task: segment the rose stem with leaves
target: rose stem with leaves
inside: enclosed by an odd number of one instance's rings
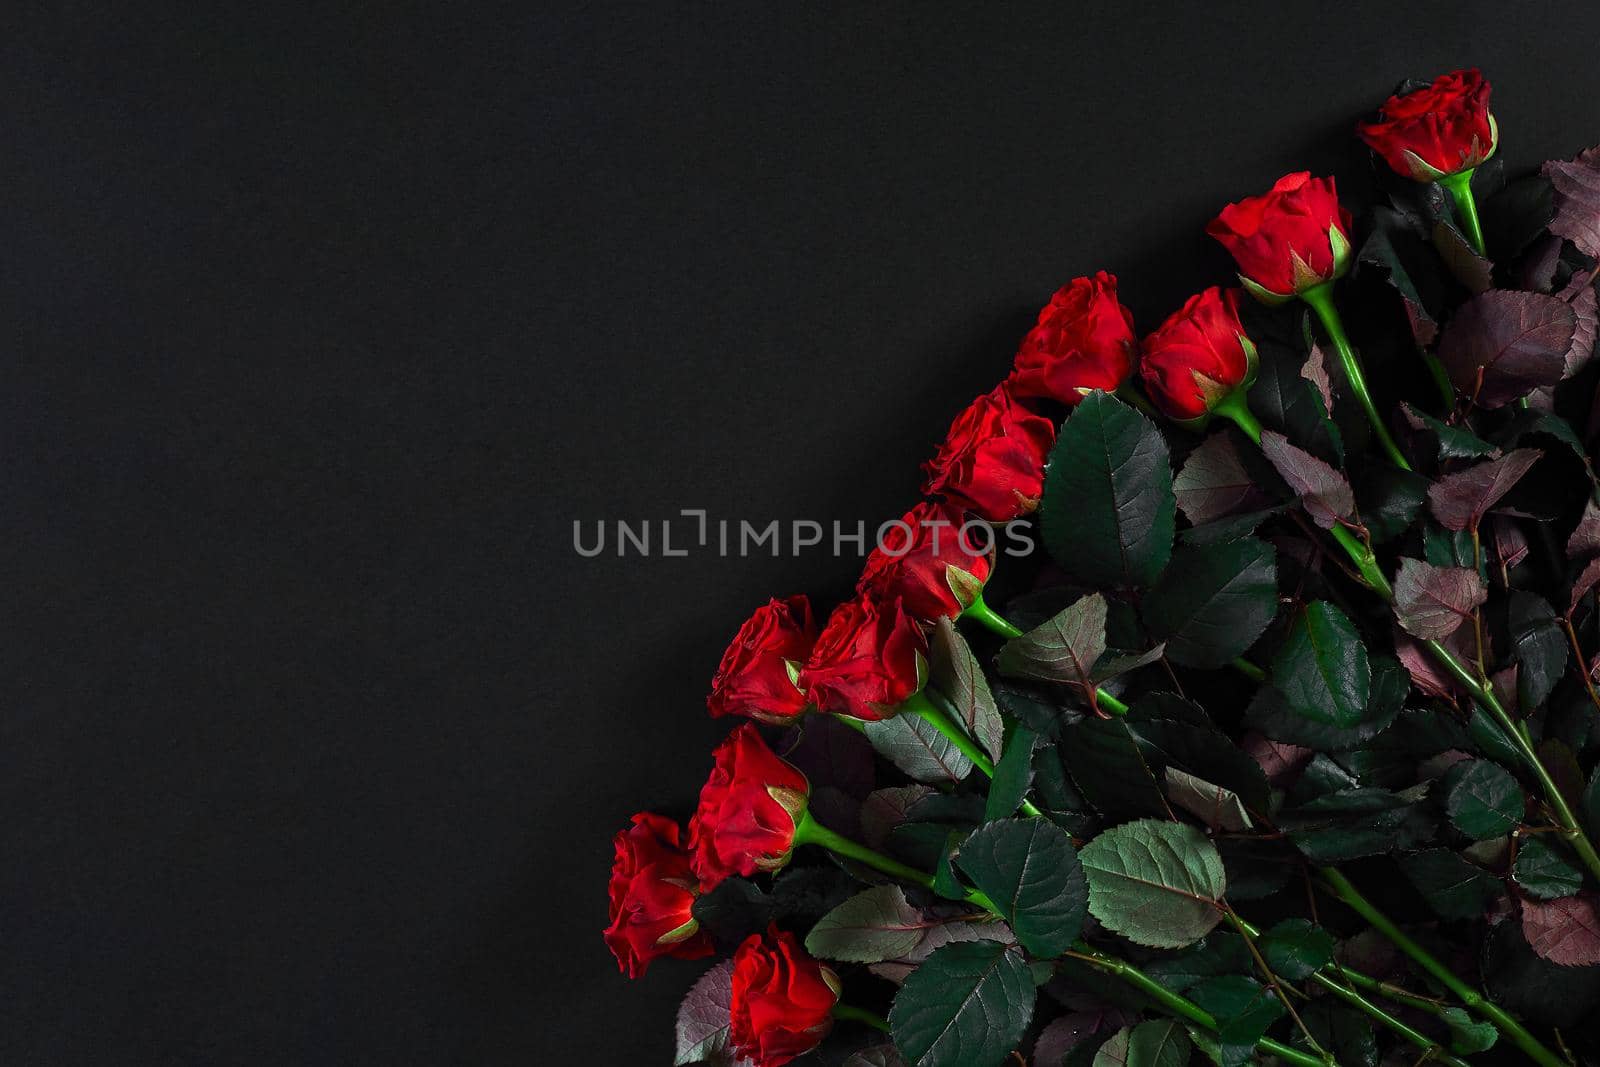
[[[1359,402],[1380,444],[1393,463],[1409,472],[1410,465],[1396,444],[1376,407],[1368,389],[1364,373],[1358,358],[1345,333],[1341,318],[1333,299],[1333,283],[1329,282],[1305,290],[1299,295],[1316,313],[1335,348],[1343,368],[1348,386]]]
[[[1518,728],[1489,685],[1477,676],[1439,641],[1429,640],[1422,643],[1432,657],[1463,686],[1470,698],[1492,717],[1538,781],[1565,838],[1578,854],[1595,879],[1600,883],[1600,857],[1528,739]],[[1342,524],[1335,523],[1330,532],[1351,560],[1365,585],[1388,603],[1394,600],[1393,588],[1379,567],[1371,547]],[[1260,444],[1262,427],[1248,407],[1242,393],[1235,391],[1213,409],[1235,422],[1256,444]]]
[[[1534,1061],[1546,1067],[1567,1067],[1566,1062],[1543,1045],[1512,1016],[1488,998],[1462,981],[1450,969],[1402,932],[1390,919],[1371,905],[1339,871],[1324,867],[1320,872],[1322,886],[1332,895],[1350,907],[1442,984],[1466,1006],[1493,1024]]]
[[[1022,636],[1024,632],[991,609],[980,594],[962,614],[961,618],[972,618],[998,635],[1009,640]],[[1095,693],[1096,706],[1118,716],[1127,715],[1128,705],[1102,688],[1097,687]]]
[[[1191,1001],[1170,991],[1129,963],[1106,954],[1081,941],[1066,955],[1114,975],[1143,992],[1172,1014],[1187,1019],[1215,1032],[1219,1029],[1216,1019]],[[1326,1067],[1330,1060],[1303,1052],[1264,1036],[1255,1045],[1258,1050],[1302,1067]]]
[[[857,861],[898,879],[934,891],[934,877],[850,840],[820,824],[807,809],[795,824],[794,845],[817,845],[845,858]],[[1106,954],[1080,941],[1067,955],[1084,960],[1109,971],[1148,994],[1173,1013],[1216,1031],[1218,1027],[1216,1020],[1190,1001],[1167,990],[1131,964]],[[1326,1067],[1327,1060],[1311,1056],[1263,1037],[1256,1045],[1260,1051],[1277,1056],[1300,1067]],[[979,890],[969,890],[964,899],[987,912],[997,920],[1004,919],[994,902]],[[869,1013],[846,1007],[842,1013],[836,1008],[836,1016],[877,1025],[883,1020]]]
[[[1425,1053],[1424,1059],[1439,1062],[1451,1067],[1469,1067],[1466,1063],[1451,1054],[1436,1042],[1365,998],[1356,990],[1336,980],[1326,972],[1335,970],[1352,985],[1363,985],[1376,992],[1384,993],[1413,1007],[1431,1008],[1433,1014],[1438,1014],[1440,1008],[1421,998],[1399,996],[1399,990],[1387,990],[1382,983],[1363,974],[1349,971],[1336,963],[1314,972],[1311,978],[1333,995],[1386,1026]],[[1245,937],[1259,937],[1260,930],[1230,910],[1230,919]]]
[[[900,705],[900,714],[915,714],[939,731],[988,778],[992,780],[995,774],[995,766],[993,762],[977,743],[948,715],[934,703],[926,687]],[[1019,807],[1028,816],[1038,816],[1043,813],[1030,801],[1024,798]]]

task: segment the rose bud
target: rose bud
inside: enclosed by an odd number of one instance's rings
[[[1206,233],[1219,241],[1236,260],[1242,285],[1256,298],[1266,303],[1278,303],[1343,275],[1349,266],[1351,247],[1347,236],[1351,218],[1338,202],[1334,178],[1313,179],[1307,171],[1282,176],[1269,193],[1228,205],[1206,228]]]
[[[921,689],[927,678],[926,641],[919,624],[898,599],[880,600],[872,595],[860,595],[836,608],[826,623],[799,681],[819,710],[872,722],[894,716],[899,705]]]
[[[1116,277],[1102,270],[1092,277],[1080,277],[1057,291],[1021,344],[1008,382],[1016,396],[1050,398],[1072,406],[1093,390],[1115,391],[1130,375],[1136,341],[1132,314],[1118,302]]]
[[[1256,348],[1246,335],[1238,317],[1239,290],[1212,287],[1192,297],[1142,343],[1139,372],[1148,396],[1163,413],[1174,420],[1187,421],[1204,417],[1224,398],[1253,379],[1256,365]]]
[[[832,970],[808,955],[794,936],[771,925],[765,934],[753,934],[740,945],[732,960],[729,1045],[736,1057],[745,1057],[757,1067],[780,1067],[816,1048],[832,1029],[832,1013],[840,994],[841,984]]]
[[[1427,182],[1474,168],[1491,158],[1497,144],[1497,126],[1488,106],[1491,87],[1478,70],[1470,69],[1442,75],[1429,85],[1390,97],[1382,106],[1378,120],[1359,124],[1357,134],[1397,172],[1414,180]]]
[[[759,871],[775,871],[787,864],[794,844],[795,825],[807,808],[810,786],[804,774],[772,752],[754,725],[746,722],[735,729],[714,752],[714,767],[699,796],[698,806],[689,824],[689,846],[692,851],[691,867],[705,891],[732,875],[748,877]]]
[[[989,577],[994,537],[988,526],[978,523],[982,533],[974,538],[962,532],[968,517],[956,506],[925,500],[884,530],[874,551],[869,555],[856,590],[881,604],[899,598],[908,613],[921,622],[931,622],[942,616],[956,618],[974,601]]]
[[[679,844],[679,827],[673,820],[644,811],[633,816],[631,827],[614,835],[615,856],[609,884],[610,924],[603,937],[618,961],[619,968],[631,978],[641,977],[652,960],[666,956],[689,959],[707,956],[713,951],[710,937],[701,930],[691,911],[697,892],[689,855]]]
[[[923,465],[927,478],[922,492],[941,496],[993,523],[1004,523],[1035,510],[1042,490],[1045,462],[1055,438],[1055,425],[1017,402],[1008,386],[1003,384],[976,400],[954,420],[936,456]]]
[[[809,656],[817,635],[817,628],[808,599],[803,594],[781,601],[774,599],[760,608],[745,622],[723,656],[713,680],[707,704],[712,716],[739,715],[774,724],[790,723],[804,712],[808,701],[795,683],[801,666]]]

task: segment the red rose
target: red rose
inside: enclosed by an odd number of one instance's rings
[[[1145,340],[1141,350],[1140,372],[1147,394],[1166,415],[1179,421],[1202,417],[1222,398],[1246,382],[1253,373],[1256,353],[1238,318],[1238,290],[1211,287],[1192,297]]]
[[[689,824],[689,846],[693,853],[692,868],[705,891],[732,875],[751,876],[759,870],[773,871],[787,864],[793,845],[796,821],[806,808],[810,786],[804,774],[772,752],[752,723],[738,726],[713,753],[715,765],[700,794],[697,808]]]
[[[1075,406],[1085,394],[1096,389],[1114,391],[1129,377],[1136,340],[1132,314],[1118,302],[1115,277],[1103,271],[1090,278],[1081,276],[1056,292],[1021,345],[1008,381],[1017,396],[1050,398]]]
[[[989,577],[994,535],[988,526],[976,520],[971,536],[962,532],[968,518],[960,508],[938,502],[923,501],[880,534],[880,543],[867,560],[856,590],[881,603],[900,598],[907,612],[920,621],[930,622],[942,616],[954,618],[970,605]]]
[[[807,954],[794,936],[771,925],[765,935],[753,934],[741,944],[732,961],[729,1045],[736,1056],[746,1057],[758,1067],[780,1067],[817,1047],[831,1030],[833,1009],[839,998],[840,982],[832,971]]]
[[[1494,154],[1498,130],[1488,107],[1491,87],[1478,70],[1471,69],[1442,75],[1429,86],[1389,98],[1382,106],[1378,120],[1357,125],[1358,135],[1398,173],[1419,181],[1430,181],[1479,166]]]
[[[954,420],[937,455],[923,466],[928,478],[922,489],[928,495],[940,494],[991,522],[1004,523],[1036,509],[1043,484],[1045,462],[1055,438],[1055,425],[1048,419],[1038,416],[1016,401],[1008,385],[1003,384],[976,400]]]
[[[899,600],[880,601],[872,595],[860,595],[836,608],[823,629],[808,663],[801,673],[801,683],[819,710],[873,722],[893,716],[899,705],[921,689],[926,675],[926,641],[919,625]]]
[[[806,661],[818,634],[808,599],[803,594],[781,601],[774,599],[757,610],[743,625],[721,659],[706,703],[712,716],[740,715],[775,724],[787,723],[803,713],[808,702],[791,675]]]
[[[1242,283],[1254,296],[1269,302],[1277,302],[1342,275],[1348,265],[1350,215],[1338,203],[1334,179],[1313,179],[1306,171],[1281,177],[1268,194],[1228,205],[1206,228],[1206,232],[1223,244],[1238,264]]]
[[[697,895],[688,852],[680,846],[678,824],[661,816],[645,812],[634,814],[631,827],[614,835],[615,856],[609,885],[610,923],[603,937],[618,961],[619,968],[631,978],[642,977],[651,961],[659,957],[697,958],[712,954],[711,938],[700,929],[690,910]]]

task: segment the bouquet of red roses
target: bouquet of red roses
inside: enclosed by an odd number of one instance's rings
[[[960,414],[927,469],[926,500],[884,529],[851,598],[819,625],[805,596],[770,601],[741,627],[712,681],[711,714],[745,718],[722,743],[688,826],[645,812],[617,837],[606,942],[631,977],[657,958],[727,956],[693,986],[677,1019],[677,1062],[776,1067],[807,1055],[852,1067],[1242,1063],[1593,1062],[1600,1039],[1580,1024],[1600,1003],[1600,609],[1600,499],[1592,448],[1600,423],[1594,348],[1600,257],[1600,149],[1508,179],[1485,80],[1471,69],[1403,88],[1357,131],[1378,159],[1376,204],[1357,226],[1329,180],[1299,172],[1224,210],[1206,228],[1237,260],[1240,288],[1208,287],[1141,340],[1109,274],[1078,278],[1056,293],[1020,346],[1011,376]],[[1050,562],[1034,568],[998,547],[997,530],[1019,522],[1036,531]],[[984,594],[1002,563],[1016,592],[996,611]]]

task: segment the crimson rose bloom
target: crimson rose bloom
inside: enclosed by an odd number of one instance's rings
[[[782,601],[772,599],[747,620],[725,652],[713,680],[707,704],[712,716],[740,715],[775,724],[787,723],[802,714],[808,702],[790,675],[790,663],[796,672],[808,657],[818,634],[809,601],[803,594]]]
[[[759,871],[775,871],[789,862],[797,822],[809,802],[809,784],[804,774],[771,751],[752,722],[737,727],[713,753],[715,765],[700,794],[697,808],[688,826],[693,871],[707,892],[732,874],[748,877]]]
[[[1192,297],[1143,342],[1139,371],[1147,392],[1157,407],[1174,420],[1191,420],[1205,415],[1217,402],[1243,384],[1253,375],[1255,352],[1238,318],[1238,290],[1212,287]]]
[[[1056,436],[1054,424],[1017,403],[1008,385],[1004,384],[977,399],[955,419],[937,455],[922,467],[928,476],[922,491],[930,495],[939,494],[993,523],[1004,523],[1036,509],[1043,484],[1045,461]]]
[[[1348,265],[1350,215],[1338,203],[1334,178],[1313,179],[1307,171],[1282,176],[1269,193],[1228,205],[1206,228],[1206,233],[1221,242],[1237,262],[1241,281],[1254,297],[1276,303],[1342,275]]]
[[[1008,382],[1017,396],[1050,398],[1075,406],[1086,393],[1097,389],[1115,391],[1127,378],[1132,368],[1135,338],[1132,314],[1118,302],[1116,277],[1102,270],[1092,277],[1079,277],[1056,292],[1021,345]]]
[[[832,1028],[831,1012],[839,998],[840,982],[832,971],[808,955],[794,936],[771,925],[765,934],[753,934],[741,944],[733,959],[729,1041],[734,1054],[750,1059],[757,1067],[780,1067],[817,1047]]]
[[[882,600],[871,594],[861,594],[836,608],[824,627],[800,681],[819,710],[869,721],[891,718],[900,704],[922,688],[926,672],[926,640],[919,625],[898,599]]]
[[[642,976],[652,960],[665,956],[689,959],[712,954],[710,937],[700,928],[691,911],[696,891],[688,854],[680,845],[678,823],[655,814],[644,812],[633,815],[631,827],[614,835],[615,856],[609,885],[610,925],[604,932],[604,940],[616,958],[620,969],[632,979]]]
[[[1421,181],[1430,181],[1481,165],[1495,152],[1498,130],[1488,107],[1491,86],[1476,68],[1441,75],[1431,85],[1391,97],[1383,104],[1378,121],[1361,123],[1357,128],[1359,136],[1399,174]]]
[[[961,530],[968,519],[961,509],[948,504],[924,500],[880,535],[880,544],[868,557],[856,590],[881,603],[900,598],[907,612],[920,621],[930,622],[942,616],[956,618],[972,602],[990,575],[993,535],[985,524],[969,538]]]

